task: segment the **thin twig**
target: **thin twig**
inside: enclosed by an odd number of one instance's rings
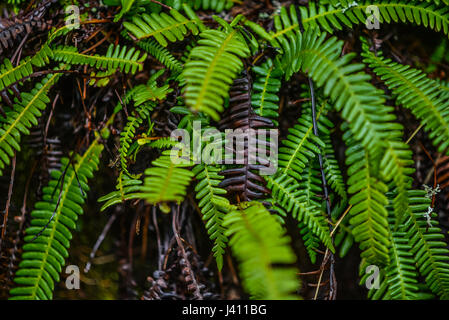
[[[7,223],[8,219],[9,211],[11,200],[14,182],[15,171],[16,167],[16,154],[14,151],[14,156],[12,160],[12,168],[10,182],[8,192],[8,197],[6,202],[6,206],[4,214],[0,241],[0,253],[1,251],[2,246],[6,233]]]

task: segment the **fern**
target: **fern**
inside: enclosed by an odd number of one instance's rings
[[[27,57],[20,62],[17,66],[13,66],[10,60],[5,59],[3,64],[0,67],[0,91],[26,77],[30,76],[33,72],[33,66],[41,67],[49,63],[49,59],[54,54],[47,44],[44,44],[41,48],[35,55],[31,57]]]
[[[144,40],[136,42],[139,47],[145,51],[156,59],[169,69],[173,71],[179,72],[182,70],[182,66],[180,62],[174,58],[172,54],[168,50],[152,39]]]
[[[332,253],[334,250],[326,219],[319,207],[312,203],[307,203],[306,198],[298,183],[292,178],[286,175],[281,175],[276,177],[270,176],[266,176],[267,186],[272,192],[272,196],[278,205],[288,212],[291,212],[292,216],[300,222],[302,222],[322,241],[324,245],[331,249]]]
[[[280,68],[270,59],[260,66],[256,66],[252,69],[256,76],[253,85],[253,90],[251,98],[251,103],[257,115],[271,119],[276,126],[278,125],[278,119],[279,115],[278,111],[279,107],[278,104],[279,100],[278,93],[280,89],[282,72]]]
[[[32,125],[37,125],[37,118],[41,115],[41,111],[45,109],[47,104],[51,101],[47,95],[52,86],[58,81],[60,74],[55,74],[46,76],[41,83],[37,83],[34,89],[30,93],[21,93],[21,102],[16,102],[13,109],[6,112],[6,119],[1,118],[0,131],[0,175],[2,175],[4,167],[10,163],[10,157],[14,157],[14,150],[20,151],[21,149],[20,143],[22,135],[27,135],[31,132],[29,130]]]
[[[139,189],[139,191],[129,195],[128,199],[144,199],[150,204],[162,204],[163,206],[168,202],[175,202],[180,203],[184,198],[186,194],[186,190],[194,174],[190,171],[183,168],[193,166],[190,160],[181,158],[172,150],[162,151],[162,155],[157,159],[152,162],[153,166],[145,170],[145,177],[143,185]]]
[[[127,175],[126,173],[120,172],[119,176],[117,179],[116,191],[113,191],[106,195],[99,198],[97,202],[105,202],[100,210],[103,211],[110,207],[123,202],[130,199],[128,196],[138,191],[140,191],[140,187],[142,183],[142,181],[138,179],[135,179]]]
[[[25,245],[23,247],[22,261],[13,281],[20,285],[10,291],[11,299],[38,299],[43,300],[52,299],[52,292],[55,288],[54,284],[60,280],[60,274],[68,256],[68,250],[72,236],[70,229],[75,229],[78,216],[83,213],[82,205],[83,205],[89,189],[87,182],[89,178],[93,178],[93,172],[97,170],[100,155],[103,147],[96,139],[89,147],[84,154],[75,156],[76,164],[71,164],[69,159],[64,157],[61,161],[62,165],[62,170],[54,170],[51,174],[52,178],[47,186],[43,190],[43,201],[37,202],[34,209],[31,213],[31,226],[26,229]]]
[[[427,130],[431,132],[430,137],[440,152],[446,151],[449,145],[449,103],[444,95],[440,96],[440,91],[434,80],[428,79],[425,74],[418,70],[391,61],[382,57],[382,53],[378,51],[377,56],[369,50],[368,46],[365,42],[363,46],[364,51],[362,54],[364,60],[385,83],[392,92],[398,103],[411,110],[413,114],[417,117]]]
[[[274,216],[270,215],[263,205],[257,202],[241,203],[241,207],[226,215],[224,224],[227,228],[226,235],[231,236],[230,245],[239,262],[240,272],[244,287],[251,295],[252,299],[265,299],[269,300],[288,299],[293,299],[298,298],[290,293],[298,288],[299,281],[296,277],[296,269],[290,266],[295,262],[295,257],[291,249],[288,245],[290,241]],[[273,266],[275,264],[289,265],[282,268]]]
[[[134,48],[129,49],[125,46],[120,47],[120,45],[115,46],[111,44],[108,49],[107,53],[103,56],[97,55],[92,56],[80,53],[78,51],[75,47],[65,46],[59,46],[53,50],[53,59],[57,61],[62,61],[69,64],[82,65],[87,65],[98,68],[106,69],[112,71],[118,69],[122,72],[135,74],[138,71],[142,71],[143,67],[143,62],[147,57],[146,53],[142,54]]]
[[[355,6],[335,7],[331,5],[317,5],[311,1],[308,8],[300,7],[303,24],[305,29],[318,27],[332,34],[336,30],[342,30],[344,26],[352,28],[354,24],[365,24],[368,17],[373,15],[365,10],[370,6],[376,6],[379,10],[379,21],[381,25],[384,23],[410,23],[430,28],[436,31],[441,31],[448,35],[449,29],[449,11],[448,7],[441,4],[427,3],[411,0],[404,0],[400,1],[392,0],[370,0],[366,1],[362,1]],[[290,30],[298,29],[298,23],[294,23],[284,30],[279,30],[271,36],[276,39]]]
[[[293,128],[289,128],[289,135],[282,141],[282,145],[279,149],[278,160],[278,165],[279,167],[278,172],[285,175],[289,175],[293,177],[297,180],[301,180],[301,173],[304,169],[311,158],[314,158],[316,154],[320,153],[319,147],[323,148],[325,146],[319,137],[315,136],[313,132],[313,126],[311,117],[308,113],[304,113],[298,120],[298,123]],[[318,118],[323,110],[324,104],[323,104],[319,111]]]
[[[361,257],[365,259],[370,263],[384,265],[389,263],[389,249],[390,245],[388,223],[387,219],[388,213],[385,207],[389,202],[385,195],[388,190],[387,186],[377,179],[370,155],[365,149],[352,138],[348,130],[343,137],[348,147],[346,151],[346,164],[348,167],[348,192],[351,196],[349,202],[353,206],[349,212],[351,218],[349,222],[353,226],[352,233],[356,241],[360,243]]]
[[[170,14],[163,13],[153,13],[149,15],[145,13],[141,15],[133,16],[132,22],[124,22],[123,24],[125,28],[135,36],[139,40],[153,37],[158,43],[164,47],[168,46],[168,42],[182,41],[189,30],[192,34],[196,35],[205,28],[202,23],[195,14],[188,6],[184,5],[184,9],[189,17],[188,19],[174,9],[170,10]]]
[[[218,269],[221,271],[223,264],[223,260],[224,250],[228,241],[223,224],[223,220],[226,213],[232,208],[229,202],[224,196],[226,191],[218,186],[224,177],[219,175],[220,168],[214,166],[201,164],[194,167],[193,172],[196,176],[198,182],[195,188],[196,197],[199,201],[198,205],[201,209],[203,218],[206,222],[206,226],[210,238],[215,242],[212,250],[216,259]]]
[[[186,105],[196,112],[200,111],[209,115],[215,120],[219,119],[218,112],[223,111],[223,107],[224,99],[228,97],[228,91],[233,81],[242,69],[244,65],[240,59],[248,56],[250,52],[241,34],[235,28],[227,31],[211,30],[203,31],[200,35],[201,38],[191,52],[181,75],[185,80],[186,84],[184,93]]]
[[[403,229],[407,234],[416,265],[417,265],[421,275],[425,278],[426,283],[430,289],[442,299],[449,300],[449,251],[446,244],[443,240],[444,236],[438,226],[438,222],[435,220],[436,214],[432,213],[431,225],[428,229],[427,220],[424,214],[427,213],[430,205],[430,200],[425,197],[425,191],[419,190],[412,190],[408,192],[411,204],[410,211],[405,218]]]

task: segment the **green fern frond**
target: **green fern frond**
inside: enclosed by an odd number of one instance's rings
[[[278,124],[278,119],[279,115],[278,110],[279,97],[278,95],[281,85],[282,70],[271,61],[273,60],[269,59],[260,66],[256,66],[252,69],[256,76],[255,77],[253,85],[253,91],[251,97],[251,103],[255,113],[260,116],[268,118],[272,120],[276,127]]]
[[[380,25],[401,22],[422,25],[438,32],[443,31],[447,36],[449,32],[449,11],[448,7],[442,4],[427,3],[411,0],[367,0],[361,1],[354,6],[347,6],[317,5],[313,2],[309,2],[309,7],[300,7],[302,21],[305,29],[319,27],[327,32],[332,33],[336,30],[342,30],[344,26],[352,28],[354,24],[366,24],[368,18],[374,14],[366,9],[370,6],[376,6],[379,10],[379,19]],[[279,30],[271,36],[275,39],[280,37],[292,29],[299,29],[297,19],[294,23],[282,30]]]
[[[317,235],[322,242],[326,246],[334,253],[334,249],[326,219],[319,207],[312,203],[307,203],[306,197],[299,184],[293,178],[282,174],[276,177],[270,176],[264,176],[267,182],[267,186],[272,192],[272,197],[276,202],[280,206],[288,212],[290,212],[294,218],[303,223],[316,235]]]
[[[244,288],[251,294],[251,298],[256,299],[279,300],[299,298],[291,293],[299,288],[299,280],[296,275],[297,271],[292,265],[296,259],[289,245],[290,240],[275,217],[268,212],[261,203],[255,202],[241,203],[241,207],[226,215],[224,224],[227,228],[226,235],[231,236],[229,243],[239,262],[240,273]],[[277,266],[283,264],[282,268]]]
[[[135,115],[128,115],[127,122],[123,130],[120,134],[120,145],[119,149],[121,166],[123,171],[128,172],[127,163],[128,152],[131,145],[134,137],[138,128],[142,123],[146,119],[150,117],[151,111],[155,108],[155,103],[151,102],[147,102],[139,106],[135,111]]]
[[[53,50],[53,59],[57,61],[62,61],[69,64],[82,65],[88,65],[100,69],[115,70],[119,69],[121,72],[134,74],[135,72],[143,70],[143,61],[148,57],[146,53],[141,54],[141,52],[132,47],[129,49],[125,46],[121,46],[119,45],[115,46],[111,43],[105,56],[97,55],[87,55],[78,52],[77,48],[68,46],[59,46]]]
[[[397,102],[406,108],[411,110],[414,115],[420,120],[426,130],[430,132],[430,137],[440,153],[446,151],[449,145],[449,102],[445,96],[441,96],[439,88],[435,81],[428,78],[422,71],[399,64],[382,57],[382,52],[377,51],[377,56],[369,50],[366,41],[363,45],[363,53],[364,61],[385,83],[392,92]]]
[[[185,80],[186,84],[184,92],[186,105],[196,112],[203,112],[209,115],[215,120],[219,120],[219,112],[223,111],[223,107],[224,99],[228,97],[231,84],[243,67],[243,63],[240,59],[247,57],[250,53],[248,46],[238,30],[231,29],[229,32],[214,30],[209,30],[203,31],[200,35],[201,38],[198,43],[191,51],[187,62],[181,75]]]
[[[217,186],[223,180],[224,176],[218,175],[222,168],[208,165],[199,164],[193,168],[193,172],[195,175],[198,182],[195,188],[196,197],[199,201],[198,206],[200,207],[203,218],[206,222],[206,226],[210,239],[215,242],[212,250],[216,259],[218,270],[222,270],[224,250],[228,241],[223,224],[223,220],[227,212],[231,210],[231,205],[227,199],[221,195],[226,195],[226,190]]]
[[[36,203],[34,209],[31,213],[31,226],[26,229],[25,245],[23,247],[22,261],[13,281],[19,285],[10,291],[11,299],[38,299],[43,300],[52,299],[55,283],[59,282],[62,269],[68,256],[68,250],[72,237],[71,230],[75,229],[78,216],[83,213],[82,207],[87,196],[88,186],[88,179],[93,177],[93,172],[98,169],[99,157],[104,145],[98,144],[98,137],[89,147],[83,155],[77,155],[73,165],[67,157],[61,160],[62,170],[52,170],[51,179],[47,187],[43,188],[43,200]]]
[[[325,146],[321,139],[314,135],[312,119],[308,112],[304,112],[298,120],[296,125],[292,128],[288,128],[289,134],[282,142],[282,146],[279,148],[278,157],[278,172],[284,175],[289,175],[293,177],[297,180],[301,180],[301,173],[311,159],[315,157],[315,155],[320,153],[320,147],[324,148]],[[323,103],[317,115],[318,119],[319,119],[324,107]]]
[[[178,72],[181,72],[182,68],[182,65],[168,50],[152,39],[146,39],[148,40],[143,40],[136,42],[138,46],[165,66],[170,70]]]
[[[348,130],[343,137],[347,145],[346,156],[346,163],[348,167],[348,192],[351,196],[349,202],[352,206],[349,214],[351,218],[349,222],[353,226],[352,233],[356,241],[360,243],[361,257],[365,259],[370,263],[384,265],[389,262],[389,249],[390,245],[388,223],[388,213],[385,207],[389,203],[385,194],[388,190],[387,186],[377,179],[373,172],[372,163],[369,153],[359,144],[352,138]]]
[[[333,191],[340,196],[344,202],[347,198],[347,190],[341,170],[335,155],[335,153],[329,133],[320,137],[325,146],[322,151],[323,155],[323,166],[328,184]]]
[[[27,57],[20,62],[17,66],[13,66],[9,59],[5,59],[3,64],[0,67],[0,91],[12,84],[17,82],[26,77],[30,76],[33,72],[33,66],[41,67],[49,63],[49,59],[54,54],[47,44],[44,44],[41,48],[35,55],[31,57]]]
[[[185,12],[189,17],[189,19],[185,17],[176,10],[174,9],[170,10],[170,14],[163,13],[153,13],[149,15],[145,13],[141,15],[132,16],[132,22],[124,21],[123,26],[139,40],[154,37],[155,40],[164,47],[168,46],[168,41],[174,42],[183,40],[188,31],[195,35],[204,30],[205,28],[201,21],[190,8],[184,5]]]
[[[234,2],[231,0],[169,0],[165,2],[168,5],[175,8],[180,7],[179,3],[185,3],[189,5],[191,7],[196,10],[200,9],[207,10],[212,10],[218,13],[224,10],[228,10],[229,9],[233,6]]]
[[[2,175],[4,167],[10,163],[10,158],[14,156],[14,150],[21,151],[20,143],[22,135],[27,135],[31,132],[29,130],[33,125],[37,125],[37,118],[41,115],[41,111],[45,109],[47,104],[51,101],[47,95],[52,86],[57,82],[61,74],[53,74],[45,77],[41,82],[36,84],[35,88],[30,93],[21,93],[21,102],[16,102],[13,109],[6,112],[7,119],[0,117],[0,175]]]
[[[144,184],[140,188],[139,192],[129,195],[129,199],[144,199],[150,204],[164,204],[168,202],[175,202],[180,203],[184,198],[186,194],[187,188],[194,174],[189,170],[185,169],[185,167],[190,167],[194,164],[190,160],[181,158],[177,153],[172,150],[167,150],[162,152],[162,155],[157,159],[152,162],[153,166],[145,170]]]
[[[435,213],[430,214],[431,218],[429,226],[425,215],[427,215],[430,205],[430,200],[425,197],[425,191],[421,190],[412,190],[407,193],[410,199],[410,210],[404,220],[403,229],[407,234],[416,265],[417,265],[421,275],[425,278],[426,283],[433,293],[437,294],[442,299],[449,300],[449,252],[447,245],[444,241],[444,237],[438,224]]]
[[[129,199],[127,196],[140,190],[140,188],[142,181],[138,179],[133,178],[129,176],[124,172],[120,172],[119,176],[117,179],[116,191],[113,191],[106,195],[99,198],[97,202],[105,202],[99,211],[103,211],[112,206],[121,203]]]

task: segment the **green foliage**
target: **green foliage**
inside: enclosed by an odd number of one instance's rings
[[[198,43],[191,51],[189,57],[182,72],[182,75],[186,82],[185,91],[185,99],[186,105],[196,112],[201,111],[211,116],[215,120],[219,119],[219,112],[223,111],[223,107],[224,99],[228,97],[229,93],[229,89],[233,81],[243,68],[243,64],[241,60],[249,55],[249,49],[243,37],[237,29],[231,29],[226,31],[214,30],[205,30],[200,35],[201,38]]]
[[[349,202],[353,206],[349,212],[350,218],[349,222],[353,226],[352,233],[355,239],[360,245],[362,251],[361,256],[370,264],[386,265],[389,261],[389,253],[390,243],[387,217],[388,213],[385,207],[389,202],[385,194],[388,190],[387,186],[378,179],[375,174],[376,169],[372,163],[373,162],[368,152],[352,138],[348,130],[343,137],[347,145],[346,156],[346,161],[348,177],[348,192],[351,196]]]
[[[52,171],[50,180],[47,187],[43,188],[44,195],[42,201],[37,202],[31,214],[31,225],[26,230],[25,244],[23,248],[22,260],[15,275],[14,282],[19,285],[10,291],[11,299],[36,299],[43,300],[52,299],[55,283],[60,280],[60,274],[68,256],[68,251],[72,237],[71,230],[75,229],[78,216],[83,213],[83,205],[89,189],[88,184],[88,179],[93,177],[93,173],[97,170],[100,156],[103,147],[96,138],[83,155],[77,155],[73,158],[76,162],[72,164],[68,158],[61,159],[62,169]]]
[[[185,17],[176,10],[170,10],[170,14],[163,13],[153,13],[149,15],[145,13],[132,17],[132,22],[124,22],[123,24],[125,28],[135,36],[138,40],[154,37],[157,42],[164,47],[168,46],[168,42],[182,41],[189,30],[192,34],[196,35],[205,28],[202,23],[191,10],[186,5],[184,7],[190,19]]]
[[[291,212],[292,216],[300,222],[303,222],[323,243],[325,245],[333,251],[334,250],[330,236],[326,218],[319,207],[317,207],[315,203],[307,203],[306,196],[298,183],[292,178],[284,174],[276,177],[270,176],[266,176],[267,186],[272,192],[272,196],[278,205],[288,212]]]
[[[125,172],[120,172],[119,176],[117,179],[116,191],[113,191],[106,195],[99,198],[97,202],[105,202],[100,210],[103,211],[110,207],[123,202],[130,199],[129,196],[136,192],[140,191],[142,181],[138,179],[135,179],[129,176]]]
[[[92,56],[80,53],[78,51],[75,47],[65,46],[59,46],[53,50],[54,60],[77,65],[89,65],[93,67],[114,71],[118,69],[122,72],[135,74],[138,71],[142,71],[143,67],[143,62],[147,57],[146,53],[142,54],[140,51],[133,48],[128,49],[125,45],[121,47],[120,45],[115,46],[111,43],[105,56],[95,55]]]
[[[336,30],[342,30],[344,27],[353,28],[354,24],[365,24],[368,17],[373,16],[374,10],[366,10],[370,6],[376,6],[379,11],[379,15],[378,19],[381,25],[387,23],[410,23],[430,28],[436,31],[441,31],[448,35],[449,29],[449,11],[447,6],[442,4],[428,3],[411,0],[403,0],[399,1],[393,0],[367,0],[358,2],[356,6],[349,6],[347,5],[335,7],[331,5],[317,5],[313,2],[309,2],[309,8],[303,7],[300,8],[305,30],[312,27],[318,27],[332,34]],[[278,30],[272,37],[276,38],[283,32]],[[298,28],[298,24],[294,23],[290,28]]]
[[[278,105],[279,101],[278,93],[280,89],[281,85],[282,70],[270,59],[261,65],[253,67],[252,69],[255,74],[255,77],[253,85],[253,91],[251,97],[251,103],[257,115],[271,119],[276,126],[278,125],[278,119],[279,115],[278,111],[279,107]]]
[[[33,125],[37,125],[37,118],[41,115],[41,111],[45,109],[50,100],[47,94],[53,85],[58,81],[60,74],[53,74],[45,77],[41,82],[36,84],[35,88],[31,92],[21,93],[21,102],[16,102],[13,109],[6,111],[6,118],[0,117],[0,175],[2,175],[4,167],[10,163],[10,158],[14,156],[14,150],[21,151],[21,135],[27,135],[31,132],[29,130]]]
[[[225,234],[225,229],[223,225],[223,221],[226,213],[232,208],[228,200],[222,195],[226,195],[226,191],[218,186],[224,177],[218,174],[221,168],[209,165],[199,164],[194,167],[193,172],[196,176],[198,182],[195,188],[196,197],[199,201],[198,205],[201,209],[203,218],[206,222],[206,226],[210,239],[215,242],[212,250],[216,259],[218,269],[221,270],[223,265],[223,257],[226,244],[228,240]]]
[[[405,66],[391,61],[382,57],[382,52],[377,52],[377,56],[373,53],[369,51],[369,46],[365,43],[363,47],[364,50],[363,54],[364,60],[385,83],[392,92],[397,102],[406,108],[411,110],[414,115],[420,120],[426,130],[430,132],[429,136],[440,152],[445,152],[449,145],[449,115],[448,111],[449,106],[449,102],[445,96],[441,94],[441,90],[434,80],[429,79],[422,71]]]
[[[290,240],[275,217],[273,216],[258,202],[243,203],[233,212],[226,215],[224,224],[227,229],[226,234],[231,237],[229,243],[239,262],[240,272],[244,287],[251,295],[253,299],[277,300],[282,299],[298,299],[291,293],[299,287],[299,281],[296,277],[297,269],[291,266],[295,261],[295,257],[289,245]]]
[[[408,192],[411,204],[410,210],[405,218],[403,226],[403,230],[406,234],[411,247],[411,252],[421,275],[425,278],[426,283],[433,293],[437,294],[442,299],[449,300],[449,251],[444,241],[444,237],[438,224],[435,213],[430,213],[431,219],[429,226],[425,214],[429,212],[430,201],[425,198],[425,192],[421,190],[412,190]]]
[[[152,39],[145,40],[141,40],[136,43],[140,48],[144,50],[160,62],[170,70],[178,72],[182,71],[182,64],[177,60],[173,56],[168,50]]]
[[[278,160],[279,169],[277,170],[284,175],[288,175],[294,177],[297,181],[301,180],[301,173],[304,169],[311,158],[314,158],[316,154],[320,153],[319,147],[324,147],[324,144],[319,137],[315,136],[313,132],[313,127],[312,120],[309,114],[305,113],[298,119],[298,123],[293,128],[289,128],[289,135],[282,141],[282,145],[279,149]]]
[[[183,168],[192,166],[190,159],[182,159],[177,153],[172,150],[166,150],[168,151],[163,151],[161,156],[152,162],[153,166],[145,170],[145,177],[144,182],[139,191],[128,196],[128,199],[144,199],[150,204],[164,204],[168,202],[181,202],[184,198],[186,194],[186,190],[194,174],[190,171]]]
[[[34,56],[24,58],[17,66],[13,66],[9,59],[5,59],[3,64],[0,67],[0,90],[2,90],[10,85],[15,83],[26,77],[30,76],[33,72],[33,66],[40,67],[49,63],[49,58],[51,58],[53,53],[49,46],[45,44]]]

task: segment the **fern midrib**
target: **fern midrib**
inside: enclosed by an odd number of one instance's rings
[[[271,66],[268,71],[266,76],[265,79],[264,85],[261,97],[260,108],[260,115],[263,116],[264,105],[265,99],[266,94],[269,80],[271,75],[272,69],[273,71],[273,66]]]
[[[209,82],[210,82],[216,65],[220,59],[223,53],[226,52],[227,45],[233,38],[236,34],[237,30],[234,30],[230,33],[229,33],[221,45],[216,52],[216,53],[207,70],[205,78],[199,94],[196,100],[195,106],[194,109],[198,111],[199,111],[201,106],[203,105],[203,101],[205,97],[205,95],[209,86]]]
[[[77,52],[69,51],[61,49],[56,49],[55,48],[54,53],[55,56],[59,54],[65,61],[64,55],[69,56],[76,56],[81,57],[86,60],[83,61],[93,60],[96,61],[118,62],[120,66],[121,65],[125,65],[129,64],[130,65],[140,66],[143,64],[140,62],[132,60],[114,57],[110,57],[97,55],[92,55],[94,56],[84,54]]]
[[[49,255],[49,251],[52,246],[51,243],[53,242],[56,231],[57,224],[63,207],[68,194],[68,190],[69,190],[76,176],[75,172],[76,173],[90,154],[96,145],[97,147],[98,139],[97,137],[92,143],[77,163],[74,168],[66,186],[65,190],[61,191],[63,194],[59,203],[59,205],[53,219],[54,223],[50,233],[49,238],[45,252],[44,256],[44,260],[42,261],[39,274],[37,278],[36,284],[32,287],[33,289],[31,297],[34,299],[36,299],[37,290],[44,271],[44,268],[47,262],[47,258]],[[64,184],[66,178],[60,183]],[[69,164],[66,165],[69,166]]]
[[[368,7],[374,5],[378,7],[383,7],[388,9],[390,7],[395,8],[399,7],[407,9],[423,11],[429,15],[433,15],[449,24],[449,18],[436,13],[436,12],[415,4],[388,3],[379,3],[374,1],[369,4],[358,5],[358,6],[347,9],[347,11],[361,10],[364,11]],[[321,18],[325,18],[327,16],[335,15],[338,13],[342,13],[342,9],[336,9],[334,10],[328,11],[303,19],[304,28],[307,28],[308,23],[312,21],[317,20]],[[282,30],[272,34],[272,38],[275,39],[280,36],[294,29],[299,28],[299,25],[296,23]],[[350,20],[350,21],[353,25],[355,23]],[[401,20],[399,17],[398,15],[398,19]],[[422,18],[420,21],[422,22]]]
[[[163,36],[163,32],[172,30],[177,29],[181,26],[187,25],[189,23],[195,23],[196,25],[197,21],[195,20],[186,20],[186,21],[175,23],[177,24],[172,24],[166,27],[160,29],[154,30],[154,31],[144,35],[144,36],[138,38],[139,40],[149,38],[154,36],[158,34],[162,34]]]
[[[3,134],[0,138],[0,145],[2,145],[3,141],[8,137],[11,132],[16,126],[28,111],[34,104],[34,102],[42,95],[40,94],[45,94],[54,83],[53,82],[54,79],[60,76],[60,74],[55,74],[51,76],[51,77],[39,90],[33,97],[30,101],[23,109],[19,114],[19,115],[11,124],[10,123],[8,128]]]

